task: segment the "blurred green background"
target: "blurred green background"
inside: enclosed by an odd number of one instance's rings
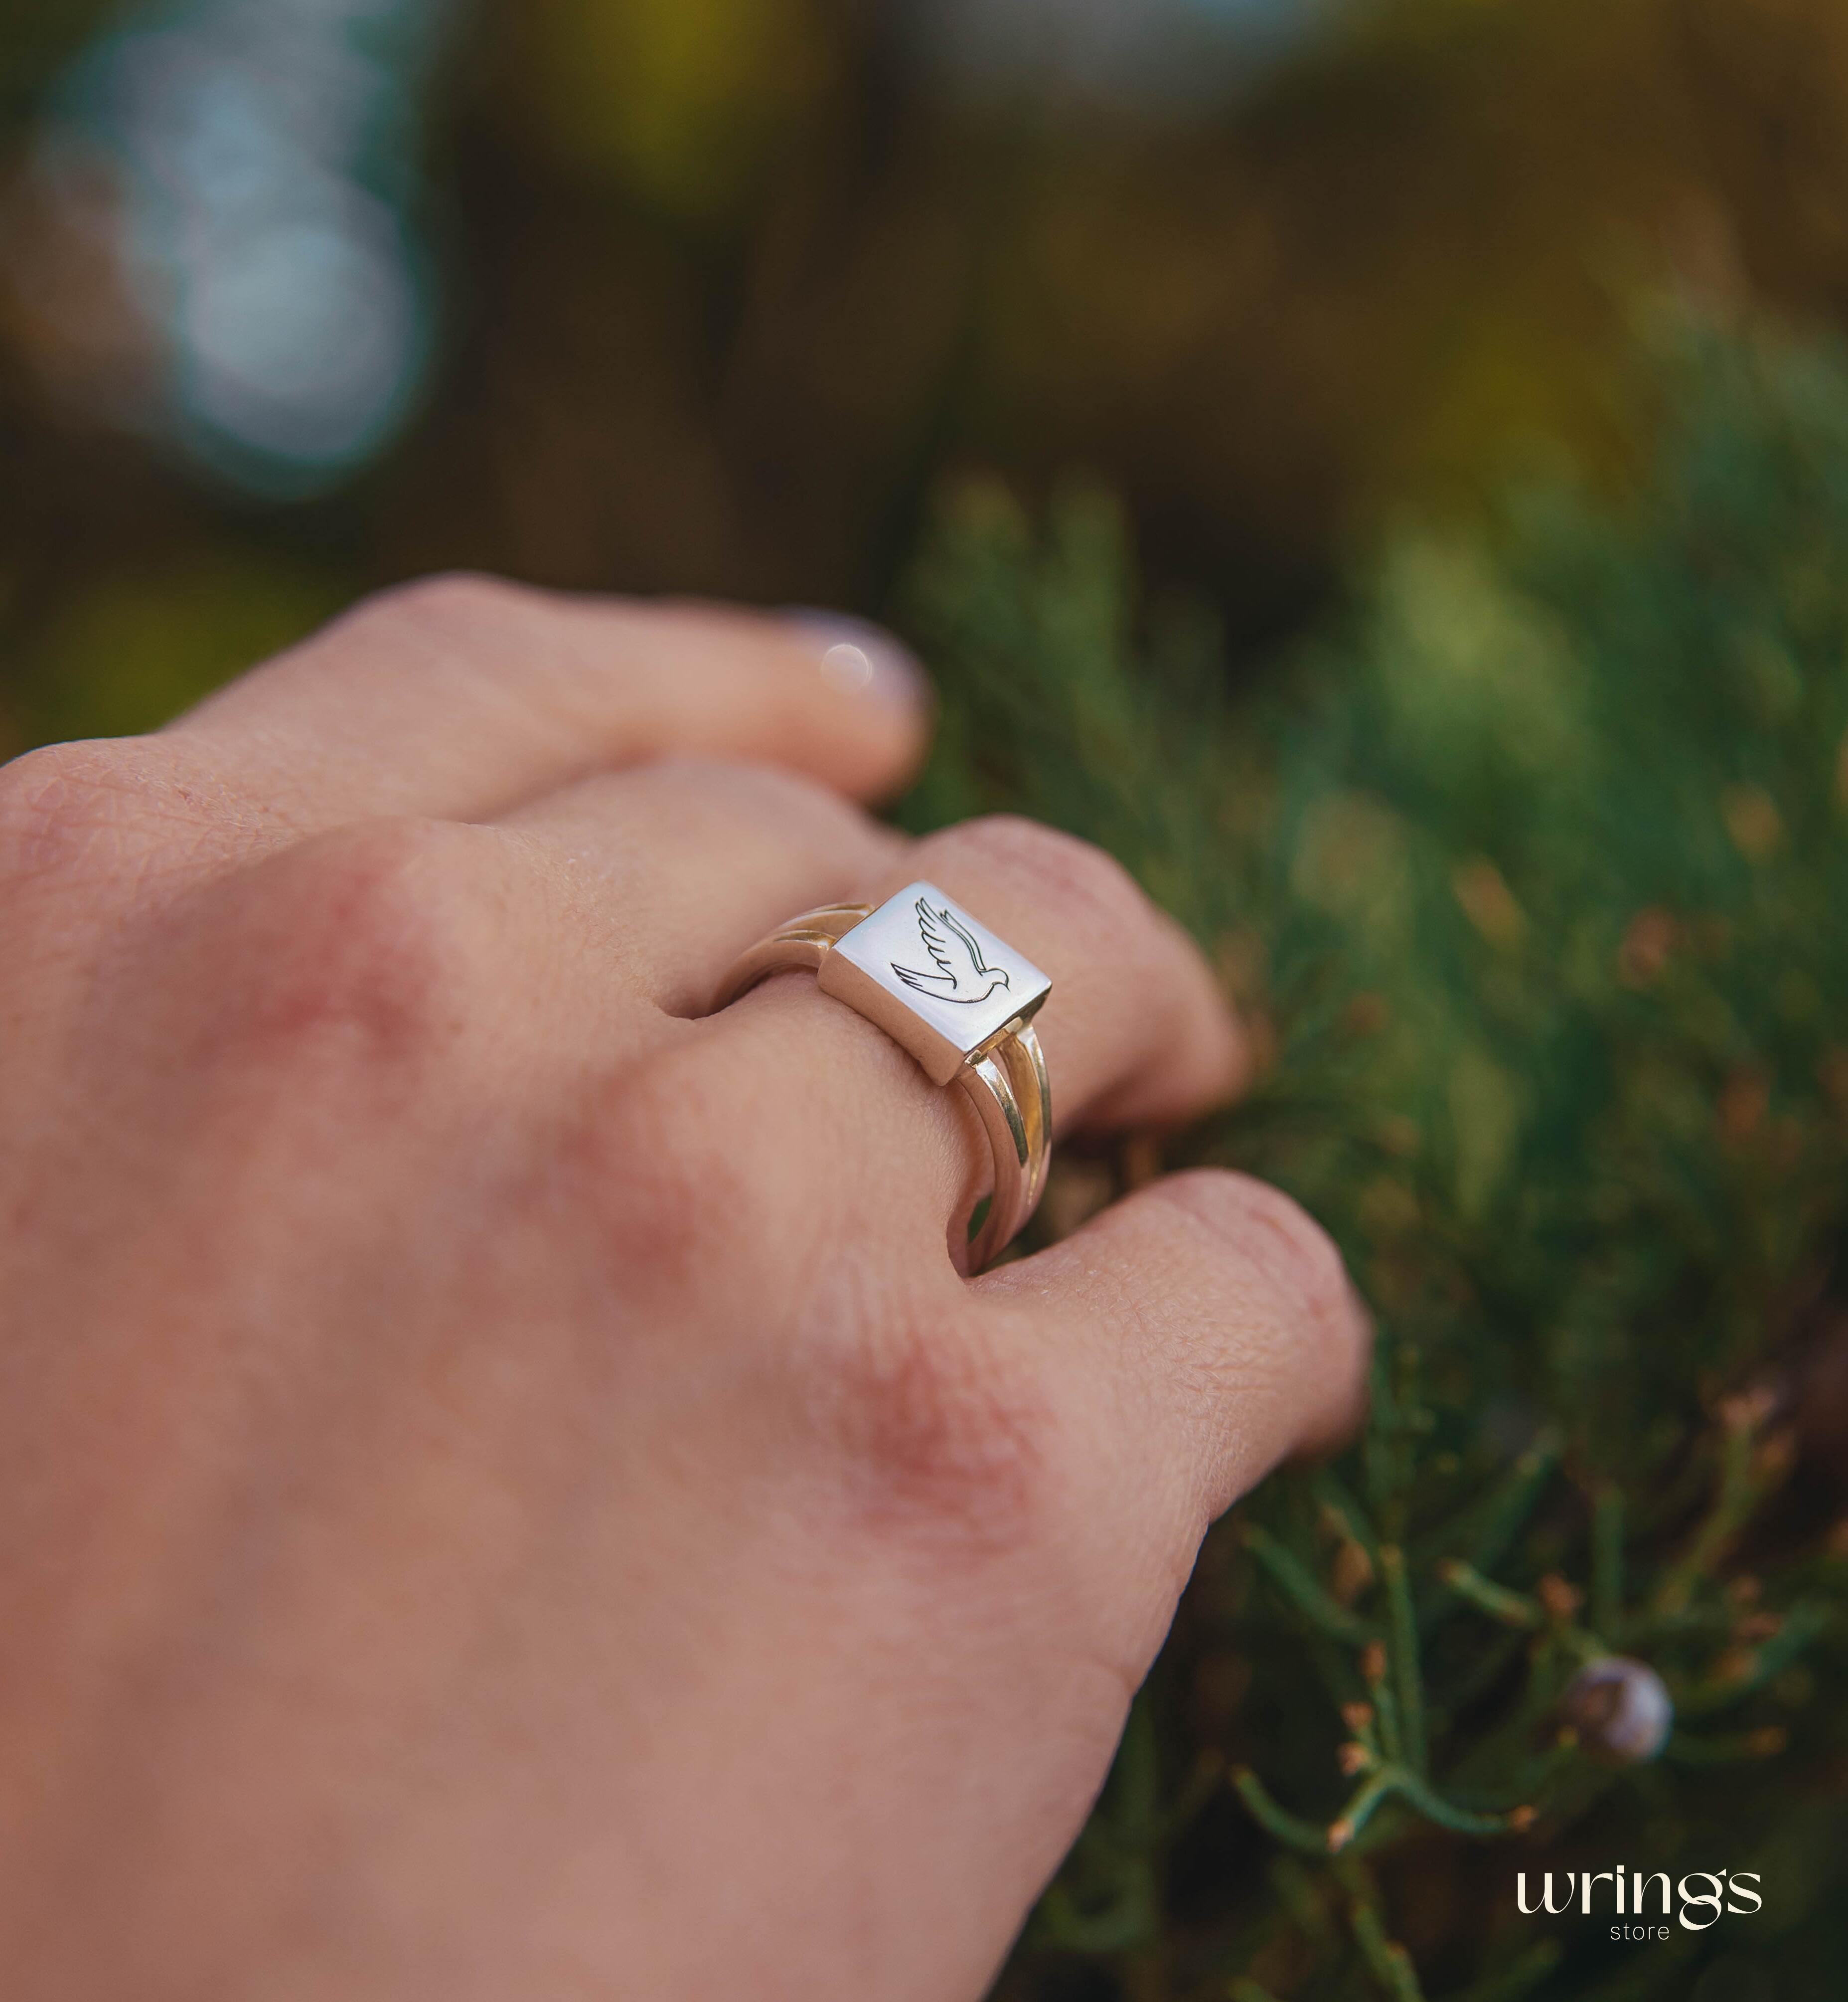
[[[477,566],[551,584],[883,609],[929,491],[947,469],[999,466],[1029,496],[1061,468],[1090,468],[1126,497],[1150,575],[1184,580],[1218,600],[1238,655],[1291,630],[1320,604],[1344,552],[1390,510],[1466,506],[1514,460],[1563,452],[1620,479],[1650,414],[1616,368],[1634,298],[1654,286],[1831,323],[1848,309],[1848,12],[1835,0],[10,0],[0,32],[0,742],[142,726],[367,588],[439,566]]]

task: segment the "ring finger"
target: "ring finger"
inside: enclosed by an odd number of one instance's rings
[[[918,842],[862,882],[859,900],[878,903],[912,878],[927,877],[1051,976],[1051,994],[1034,1021],[1044,1048],[1057,1128],[1180,1121],[1229,1095],[1243,1069],[1243,1048],[1234,1023],[1195,947],[1114,862],[1090,846],[1027,821],[1002,818],[968,822]],[[934,1090],[879,1027],[794,980],[749,992],[719,1019],[741,1064],[759,1077],[777,1076],[830,1128],[824,1169],[846,1201],[877,1200],[889,1216],[896,1190],[928,1235],[938,1239],[982,1174],[982,1144],[961,1094]]]
[[[678,760],[581,782],[503,818],[497,825],[580,877],[591,911],[604,914],[614,960],[647,999],[671,1016],[703,1015],[725,969],[743,949],[797,912],[836,901],[880,902],[912,877],[929,877],[1052,976],[1052,994],[1036,1020],[1046,1052],[1058,1128],[1180,1121],[1229,1093],[1242,1070],[1243,1048],[1233,1019],[1193,943],[1100,850],[1039,825],[1007,816],[971,821],[909,844],[833,794],[791,775],[709,761]],[[934,1090],[881,1030],[800,979],[772,982],[716,1020],[710,1033],[751,1074],[753,1095],[785,1088],[793,1098],[786,1131],[841,1128],[816,1154],[818,1174],[836,1178],[849,1201],[876,1198],[887,1222],[908,1212],[936,1236],[985,1175],[984,1142],[960,1094]]]

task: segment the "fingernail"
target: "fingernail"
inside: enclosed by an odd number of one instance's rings
[[[908,650],[882,628],[848,614],[808,607],[790,607],[783,615],[807,638],[817,651],[820,670],[828,682],[846,692],[865,694],[912,713],[927,712],[935,706],[935,693],[925,669]]]

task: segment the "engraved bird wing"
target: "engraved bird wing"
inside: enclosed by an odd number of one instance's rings
[[[976,939],[946,906],[937,914],[948,926],[961,944],[967,954],[973,973],[978,978],[992,971],[986,964]]]
[[[922,940],[942,976],[947,977],[953,989],[960,984],[943,933],[939,928],[936,919],[940,915],[966,941],[967,933],[950,918],[947,910],[934,914],[922,896],[915,903]]]
[[[914,904],[922,942],[937,971],[926,974],[892,961],[894,974],[915,991],[938,993],[940,998],[975,1000],[982,997],[978,993],[964,996],[961,991],[966,983],[979,987],[982,978],[992,973],[974,936],[946,906],[933,911],[922,896]]]

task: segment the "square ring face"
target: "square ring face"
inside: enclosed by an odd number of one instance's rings
[[[917,881],[887,901],[842,937],[820,968],[819,986],[877,1024],[904,1047],[939,1085],[949,1083],[973,1051],[1009,1021],[1036,1011],[1051,989],[1049,978],[930,883]]]

